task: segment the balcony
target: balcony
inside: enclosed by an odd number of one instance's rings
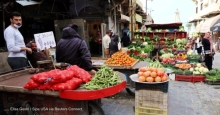
[[[219,14],[220,14],[220,4],[218,3],[213,3],[211,4],[200,12],[199,15],[203,18],[211,17],[216,15]]]
[[[189,18],[189,21],[190,23],[195,22],[201,20],[202,20],[198,13],[194,14]]]

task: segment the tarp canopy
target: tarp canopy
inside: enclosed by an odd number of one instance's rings
[[[220,31],[220,18],[210,29],[210,31]]]
[[[215,16],[211,18],[207,19],[201,27],[200,32],[202,33],[209,32],[211,27],[220,19],[220,15],[216,15],[218,16]]]
[[[30,0],[29,1],[27,0],[16,0],[16,2],[23,6],[36,5],[41,4],[42,0],[41,2],[38,2]]]

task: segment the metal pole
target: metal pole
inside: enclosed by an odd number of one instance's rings
[[[116,34],[117,32],[117,28],[116,23],[117,25],[116,20],[116,6],[114,9],[114,29]]]

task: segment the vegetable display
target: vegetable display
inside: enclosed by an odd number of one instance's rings
[[[191,68],[191,64],[176,64],[175,66],[181,69],[185,69],[183,70]]]
[[[195,66],[192,68],[190,68],[190,71],[193,72],[194,75],[200,74],[204,74],[210,71],[201,64],[202,63],[198,63],[193,65]]]
[[[92,80],[89,82],[83,85],[82,88],[88,89],[89,90],[93,90],[105,88],[119,84],[121,81],[118,74],[115,72],[109,67],[105,65],[103,65],[95,75],[93,79],[92,77]]]
[[[162,71],[166,71],[166,70],[161,64],[158,60],[155,61],[149,64],[148,68],[160,68],[164,70]]]
[[[209,80],[210,80],[214,82],[218,80],[220,80],[220,70],[216,68],[209,71],[210,72],[205,73],[205,75],[208,81]]]
[[[105,63],[105,64],[109,65],[124,66],[132,66],[136,60],[135,59],[130,57],[130,56],[125,53],[121,52],[117,52],[110,57],[112,58],[108,58]]]
[[[144,42],[142,43],[138,41],[134,43],[132,43],[132,44],[128,46],[128,50],[127,53],[129,56],[139,60],[142,61],[149,56],[147,55],[150,54],[151,50],[152,52],[154,48],[153,45],[149,44],[147,43],[149,42]]]
[[[157,68],[149,67],[151,68],[143,67],[139,69],[138,76],[138,80],[141,82],[163,82],[168,80],[168,75],[162,70],[164,69],[158,68]]]

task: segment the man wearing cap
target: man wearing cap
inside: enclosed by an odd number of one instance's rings
[[[112,31],[110,30],[108,31],[107,31],[105,36],[103,38],[103,44],[104,50],[105,58],[109,58],[110,57],[109,50],[109,44],[111,41]]]
[[[58,43],[57,42],[56,51],[56,56],[57,62],[63,62],[68,63],[72,65],[76,65],[85,70],[88,71],[91,75],[95,74],[95,71],[93,69],[91,58],[91,55],[89,51],[86,43],[84,39],[79,36],[77,32],[78,31],[78,27],[76,24],[72,24],[67,27],[63,29],[63,33],[62,37]]]

